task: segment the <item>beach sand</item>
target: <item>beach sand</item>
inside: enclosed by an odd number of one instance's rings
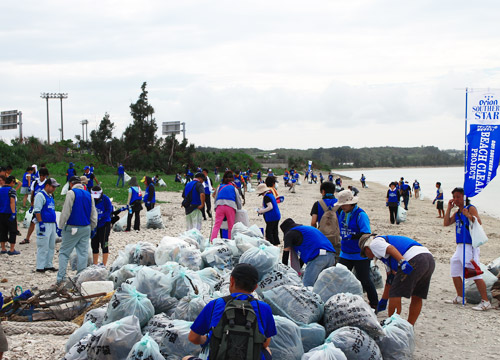
[[[455,237],[454,226],[444,228],[442,219],[436,218],[438,212],[429,200],[422,201],[410,199],[407,221],[398,225],[391,225],[389,221],[389,212],[385,205],[386,188],[375,183],[368,182],[369,188],[362,189],[358,181],[344,180],[343,186],[354,185],[360,190],[359,204],[367,213],[371,222],[372,232],[383,235],[404,235],[412,238],[429,248],[436,260],[436,269],[433,276],[428,299],[424,301],[422,312],[415,326],[416,346],[414,359],[456,359],[469,358],[496,359],[500,357],[500,335],[498,331],[500,324],[500,311],[495,309],[485,312],[476,312],[471,309],[471,305],[463,306],[445,304],[444,300],[453,298],[455,293],[449,273],[449,260],[455,250]],[[167,192],[157,192],[157,199],[166,202],[161,204],[163,220],[166,226],[164,230],[145,230],[145,211],[141,212],[141,223],[144,229],[139,232],[119,233],[112,232],[110,238],[110,265],[119,252],[127,244],[145,240],[157,245],[164,236],[176,236],[185,230],[185,216],[181,204],[181,193]],[[34,235],[30,244],[16,246],[22,253],[17,256],[1,255],[0,275],[8,281],[0,284],[0,292],[9,293],[14,286],[19,285],[24,289],[46,288],[55,282],[55,273],[40,274],[35,272],[36,243]],[[4,359],[60,359],[65,355],[64,346],[69,336],[37,335],[23,334],[8,337],[10,351],[4,353]],[[310,225],[310,209],[316,200],[320,199],[319,184],[301,184],[294,195],[282,187],[278,188],[279,195],[285,195],[285,201],[280,206],[283,220],[291,216],[297,223]],[[490,241],[481,248],[481,261],[485,264],[500,256],[500,220],[483,216],[483,225]],[[261,205],[261,198],[254,193],[248,193],[245,208],[249,212],[250,223],[265,227],[264,218],[256,214],[254,209]],[[211,224],[210,220],[203,222],[202,233],[208,238]],[[407,317],[408,299],[403,299],[403,317]],[[19,243],[24,237],[28,229],[21,228],[22,237],[18,237]],[[386,311],[378,315],[381,321],[388,315]],[[54,266],[58,266],[56,253]],[[75,274],[69,270],[68,274]]]

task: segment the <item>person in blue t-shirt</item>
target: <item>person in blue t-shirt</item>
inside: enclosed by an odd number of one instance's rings
[[[324,211],[322,204],[319,203],[322,202],[327,209],[333,209],[337,201],[334,195],[335,189],[335,185],[331,182],[325,182],[320,185],[320,192],[322,196],[322,200],[316,201],[313,206],[310,213],[311,217],[311,226],[318,228],[320,224]],[[336,251],[337,259],[340,252],[340,245],[334,247]]]
[[[441,186],[441,182],[436,182],[436,188],[437,188],[436,192],[436,196],[434,200],[433,199],[433,203],[434,205],[437,201],[436,208],[438,211],[438,217],[436,218],[443,218],[445,217],[444,208],[444,195],[443,190]]]
[[[272,336],[277,334],[275,323],[271,308],[267,303],[253,299],[252,294],[258,286],[258,272],[252,265],[243,263],[235,266],[231,274],[229,289],[231,297],[243,300],[248,298],[252,298],[251,305],[257,317],[259,332],[264,335],[266,339],[263,344],[261,355],[261,360],[270,359],[270,353],[269,346]],[[219,298],[209,302],[200,313],[193,323],[188,338],[191,343],[205,347],[210,346],[210,341],[212,337],[212,330],[217,326],[223,315],[226,304],[225,298]],[[182,360],[201,360],[200,358],[192,356],[185,356]]]
[[[122,183],[122,186],[120,187],[124,187],[124,175],[125,173],[124,166],[120,163],[117,169],[117,174],[118,176],[116,184],[116,186],[117,188],[121,180]]]
[[[99,257],[99,247],[102,251],[102,265],[106,266],[109,254],[109,250],[108,246],[111,227],[111,218],[113,210],[113,206],[110,199],[107,195],[103,194],[103,189],[99,186],[94,186],[91,190],[91,195],[95,204],[98,217],[97,227],[92,233],[91,244],[93,256],[93,264],[97,266]]]
[[[397,213],[399,205],[399,193],[397,189],[396,188],[396,183],[392,181],[389,185],[390,188],[388,189],[386,199],[386,205],[389,209],[390,215],[390,220],[391,224],[395,224],[393,223],[399,224],[399,221],[397,219]]]
[[[373,309],[377,309],[378,303],[378,295],[375,287],[370,277],[370,260],[362,257],[360,253],[358,242],[362,235],[371,233],[370,223],[367,213],[357,206],[358,198],[353,196],[351,190],[344,190],[338,193],[338,205],[341,210],[337,213],[341,239],[341,251],[339,259],[339,263],[344,264],[350,271],[355,267],[357,277],[367,294],[370,305]]]
[[[419,199],[420,195],[420,185],[416,178],[412,186],[412,187],[414,191],[415,197],[415,199]]]

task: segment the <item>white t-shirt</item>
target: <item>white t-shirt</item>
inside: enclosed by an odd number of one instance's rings
[[[388,258],[391,256],[388,254],[386,254],[386,249],[390,244],[382,237],[377,237],[372,240],[369,246],[375,257],[380,258],[378,259],[384,258]],[[403,254],[403,258],[408,261],[414,257],[420,254],[425,253],[431,253],[426,247],[422,246],[413,246]]]

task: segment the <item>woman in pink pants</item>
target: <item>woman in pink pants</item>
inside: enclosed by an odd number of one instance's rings
[[[215,202],[214,206],[215,210],[215,224],[210,239],[210,241],[217,237],[222,223],[225,218],[227,219],[228,227],[228,237],[231,238],[231,231],[234,224],[236,211],[237,209],[241,209],[241,199],[238,190],[233,182],[234,178],[233,172],[229,170],[225,172],[221,183],[214,194]]]

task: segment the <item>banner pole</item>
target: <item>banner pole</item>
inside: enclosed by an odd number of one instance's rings
[[[465,306],[465,261],[466,256],[465,231],[465,227],[463,222],[461,222],[461,232],[463,248],[463,261],[462,294],[462,306]],[[465,109],[465,140],[464,145],[465,143],[464,160],[464,178],[467,171],[467,153],[468,149],[467,136],[467,116],[468,108],[467,110],[468,104],[468,88],[466,88]],[[464,208],[466,203],[466,197],[464,194]],[[464,188],[465,186],[465,180],[464,182]]]

